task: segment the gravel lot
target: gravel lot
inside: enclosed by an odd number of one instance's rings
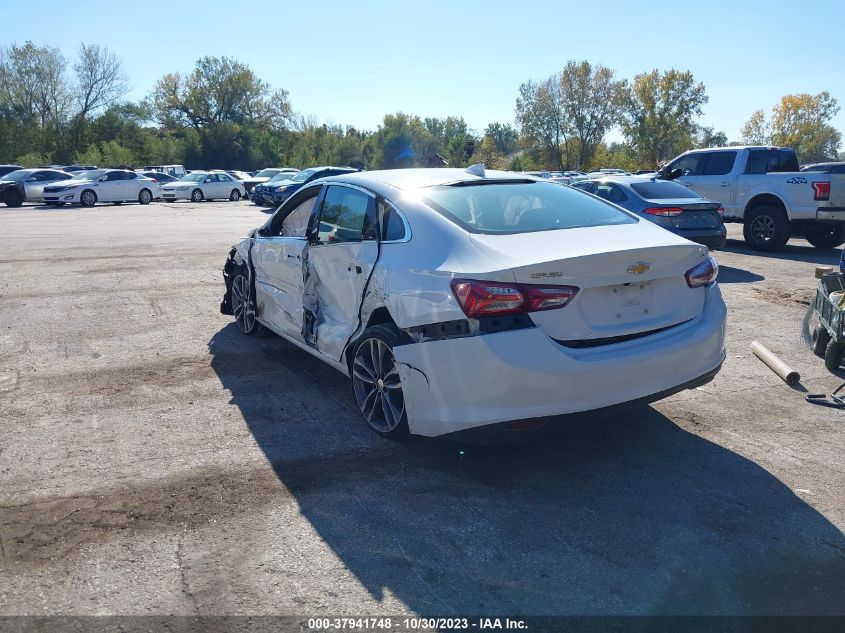
[[[814,285],[814,265],[836,263],[838,255],[794,239],[784,253],[760,257],[733,241],[719,254],[722,289],[730,310],[728,359],[715,382],[626,414],[567,425],[550,441],[514,447],[465,447],[442,441],[385,442],[367,430],[355,412],[346,378],[280,339],[248,339],[218,309],[223,289],[221,268],[230,244],[267,217],[249,202],[99,206],[92,209],[28,207],[0,211],[0,614],[578,614],[804,614],[845,612],[845,413],[810,405],[751,355],[748,343],[758,338],[801,373],[803,389],[829,392],[845,378],[828,373],[802,340],[802,323]]]

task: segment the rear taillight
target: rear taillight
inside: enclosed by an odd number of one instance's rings
[[[653,207],[644,209],[644,213],[651,215],[669,217],[676,216],[683,212],[684,209],[676,207]]]
[[[712,256],[708,256],[707,259],[697,265],[685,273],[686,284],[691,288],[696,288],[712,284],[717,278],[719,269],[716,261]]]
[[[720,216],[723,216],[724,214],[724,207],[721,206],[717,208],[716,211]]]
[[[831,182],[813,182],[812,186],[814,190],[814,200],[821,201],[825,201],[829,200]]]
[[[524,284],[513,284],[461,279],[455,279],[450,283],[453,293],[466,316],[472,318],[533,312],[561,308],[568,304],[577,293],[579,288],[572,286],[544,286]]]

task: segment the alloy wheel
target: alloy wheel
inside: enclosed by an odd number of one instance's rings
[[[770,217],[766,215],[760,215],[753,220],[751,227],[751,233],[755,241],[759,243],[764,243],[768,242],[774,238],[776,230],[776,226],[774,220]]]
[[[96,197],[94,193],[90,191],[84,191],[81,196],[81,203],[85,206],[93,206],[96,201]]]
[[[143,205],[149,204],[152,198],[151,193],[146,190],[142,190],[140,194],[139,202]]]
[[[382,433],[389,433],[397,429],[402,421],[405,410],[404,399],[399,374],[392,351],[386,343],[377,338],[368,338],[357,347],[352,367],[352,378],[355,397],[360,410],[367,422],[372,428]]]
[[[192,192],[191,196],[191,200],[194,202],[198,202],[202,201],[203,197],[201,190],[197,189],[196,189]]]
[[[248,334],[255,328],[255,308],[251,296],[249,279],[242,275],[238,275],[232,280],[231,293],[231,303],[233,312],[238,326],[241,331]]]
[[[239,201],[241,196],[239,191],[237,190],[233,190],[230,195],[230,201]]]

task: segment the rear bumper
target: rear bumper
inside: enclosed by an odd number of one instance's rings
[[[819,207],[816,212],[816,220],[822,221],[845,222],[845,207]]]
[[[715,375],[725,357],[725,326],[726,310],[718,285],[703,290],[707,293],[703,311],[692,321],[651,335],[620,343],[584,349],[572,349],[554,342],[539,327],[478,336],[410,344],[394,348],[394,355],[399,364],[410,431],[418,435],[437,436],[503,422],[593,411],[638,400],[653,400],[700,383],[703,377]]]
[[[706,246],[712,249],[724,248],[726,241],[726,227],[723,225],[717,228],[707,229],[673,229],[675,233],[689,240]]]

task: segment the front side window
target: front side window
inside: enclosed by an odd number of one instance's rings
[[[352,242],[361,241],[364,234],[370,235],[372,231],[372,221],[367,219],[373,215],[368,213],[372,198],[364,192],[346,187],[333,186],[328,188],[323,204],[318,232],[318,242],[323,243]]]
[[[468,231],[489,234],[506,234],[585,227],[637,223],[636,219],[624,212],[602,201],[582,194],[570,188],[547,182],[474,181],[469,183],[464,182],[459,185],[446,185],[429,188],[425,202],[433,209]]]
[[[281,226],[280,235],[286,237],[306,238],[307,234],[307,230],[317,196],[318,191],[314,191],[314,195],[299,203],[286,215],[282,222]]]
[[[671,170],[679,169],[681,172],[681,176],[693,176],[698,175],[702,156],[701,154],[691,154],[684,156],[671,165]]]
[[[228,176],[228,175],[220,173],[222,174],[217,174],[217,177],[218,181],[223,182],[231,182],[232,179]]]
[[[714,152],[707,154],[707,158],[702,175],[728,175],[732,170],[735,162],[737,151],[725,151],[723,152]]]

